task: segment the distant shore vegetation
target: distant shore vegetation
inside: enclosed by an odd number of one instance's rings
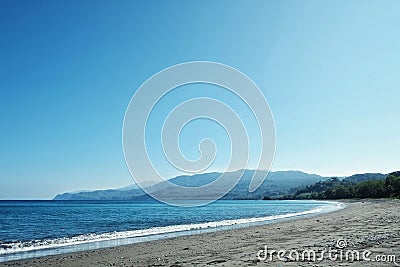
[[[265,196],[263,200],[278,199],[318,199],[322,200],[327,199],[350,199],[357,198],[355,199],[372,198],[400,198],[400,171],[399,171],[388,174],[385,178],[377,178],[372,176],[369,179],[362,181],[355,179],[350,180],[348,179],[342,179],[335,177],[329,179],[325,181],[320,181],[314,184],[298,190],[294,193],[278,197]]]

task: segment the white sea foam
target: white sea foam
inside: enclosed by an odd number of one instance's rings
[[[328,205],[301,212],[261,217],[227,220],[192,224],[176,225],[161,227],[156,227],[147,229],[116,232],[97,234],[88,234],[70,237],[42,240],[38,240],[26,242],[0,243],[0,255],[4,256],[8,254],[21,253],[39,250],[53,249],[96,242],[101,242],[113,240],[139,238],[149,236],[153,236],[184,232],[191,232],[200,231],[208,229],[228,228],[231,226],[238,226],[238,227],[260,223],[288,218],[318,213],[323,212],[327,212],[343,208],[342,203],[332,202]]]

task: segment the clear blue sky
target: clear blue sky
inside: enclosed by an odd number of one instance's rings
[[[177,63],[196,60],[218,61],[239,69],[253,79],[267,97],[276,122],[277,148],[273,170],[295,169],[325,175],[347,175],[364,172],[388,172],[400,169],[400,113],[399,109],[400,89],[400,1],[343,1],[326,1],[29,1],[0,1],[0,82],[1,94],[0,117],[1,122],[0,141],[0,199],[49,198],[60,192],[82,189],[112,188],[126,185],[132,182],[124,161],[121,142],[121,129],[125,110],[133,93],[147,78],[164,68]]]

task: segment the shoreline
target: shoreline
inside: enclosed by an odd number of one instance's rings
[[[344,208],[343,204],[336,201],[310,200],[287,200],[278,202],[292,202],[295,204],[304,202],[311,203],[318,206],[302,211],[257,217],[242,218],[187,224],[156,227],[146,229],[122,231],[118,232],[109,232],[98,234],[90,234],[72,237],[67,239],[61,238],[62,243],[57,242],[58,239],[43,240],[41,247],[35,246],[29,246],[20,248],[16,247],[14,252],[0,254],[0,263],[24,260],[35,258],[60,255],[88,251],[96,249],[115,247],[170,238],[228,230],[261,225],[302,218],[330,212]],[[265,203],[270,201],[261,201]]]
[[[0,266],[194,266],[222,265],[235,266],[245,266],[254,265],[267,266],[271,261],[260,261],[257,257],[257,253],[265,244],[272,249],[296,249],[303,250],[308,247],[324,248],[335,246],[335,240],[346,239],[351,248],[373,248],[377,244],[386,244],[379,250],[393,254],[400,249],[400,200],[383,200],[341,201],[347,204],[346,208],[328,213],[321,213],[310,216],[260,225],[170,238],[109,248],[104,248],[73,253],[0,263]],[[358,266],[378,266],[375,262],[355,262],[351,265]],[[300,262],[283,262],[278,259],[273,260],[277,263],[285,263],[285,266],[299,266]],[[334,266],[337,262],[327,261],[327,264]],[[387,263],[379,266],[394,266]],[[400,260],[400,254],[396,257]]]

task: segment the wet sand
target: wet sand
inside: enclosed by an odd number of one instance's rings
[[[400,200],[365,200],[361,201],[346,201],[347,208],[335,212],[299,219],[252,227],[196,235],[179,237],[118,247],[102,249],[2,263],[0,266],[171,266],[319,266],[396,266],[393,262],[395,256],[398,264],[400,264]],[[316,261],[308,261],[315,259],[306,255],[312,251],[316,252]],[[286,250],[280,256],[271,250]],[[267,254],[265,258],[265,246],[267,246]],[[358,258],[355,251],[360,253]]]

